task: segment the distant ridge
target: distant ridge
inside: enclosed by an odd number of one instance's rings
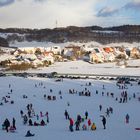
[[[51,29],[45,28],[47,29],[38,29],[18,28],[10,28],[4,29],[0,28],[0,34],[1,40],[4,39],[8,42],[15,41],[21,42],[24,41],[31,41],[46,42],[61,43],[69,41],[70,43],[71,41],[78,42],[84,42],[95,41],[104,44],[112,43],[125,42],[130,42],[128,43],[136,42],[140,42],[140,25],[124,25],[120,26],[108,27],[92,26],[82,27],[73,26],[63,27]]]

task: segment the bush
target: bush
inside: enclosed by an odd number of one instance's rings
[[[45,60],[44,62],[43,60],[43,65],[47,67],[49,64],[47,60]]]
[[[10,65],[8,69],[6,70],[13,70],[11,71],[16,70],[22,71],[23,70],[27,70],[33,67],[33,65],[31,64],[26,63],[23,63],[19,64],[14,64]]]
[[[0,66],[5,67],[7,67],[11,62],[8,60],[4,60],[6,61],[1,61],[0,64]]]

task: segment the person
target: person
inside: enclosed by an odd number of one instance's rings
[[[49,115],[47,111],[46,114],[45,114],[47,118],[47,123],[49,123]]]
[[[29,126],[32,126],[33,124],[31,119],[29,119]]]
[[[78,119],[75,123],[76,127],[76,131],[78,131],[80,126],[80,121]]]
[[[99,109],[101,112],[102,108],[102,105],[99,105]]]
[[[39,126],[40,124],[35,121],[34,124],[34,126]]]
[[[128,114],[126,114],[125,120],[126,118],[126,123],[129,123],[129,118],[130,118]]]
[[[27,124],[28,118],[26,114],[23,116],[23,123],[26,124]]]
[[[88,128],[89,128],[91,124],[91,120],[89,118],[88,120]]]
[[[21,109],[20,112],[21,117],[23,117],[23,111]]]
[[[13,127],[16,131],[15,121],[16,122],[15,118],[13,118],[12,125],[13,123]]]
[[[96,126],[94,122],[91,127],[91,130],[96,130]]]
[[[11,84],[9,84],[9,88],[11,88]]]
[[[113,108],[111,107],[109,107],[109,110],[112,115],[113,113]]]
[[[41,110],[40,113],[40,117],[43,117],[43,114]]]
[[[10,125],[9,119],[8,121],[7,117],[5,121],[4,121],[3,125],[5,128],[8,133],[8,129]]]
[[[67,102],[67,106],[70,106],[70,104],[71,103]]]
[[[86,110],[85,115],[85,119],[89,118],[88,117],[88,112]]]
[[[28,110],[28,114],[27,112],[29,118],[31,118],[31,110]]]
[[[87,130],[87,128],[86,124],[83,124],[82,128],[83,130]]]
[[[70,118],[69,121],[70,123],[69,128],[71,132],[73,132],[73,128],[74,122],[72,118]]]
[[[77,118],[77,122],[78,120],[81,124],[82,118],[78,113]]]
[[[45,125],[45,121],[42,119],[40,123],[41,126],[44,126]]]
[[[14,133],[16,129],[12,126],[10,126],[9,131],[13,133]]]
[[[68,114],[67,110],[66,109],[64,114],[67,121],[69,115]]]
[[[29,131],[31,130],[28,130],[25,136],[26,137],[30,137],[36,135],[34,134],[33,134]]]
[[[106,128],[106,119],[103,115],[102,117],[102,121],[104,128],[105,130]]]
[[[37,113],[36,118],[38,121],[39,119],[39,115]]]
[[[110,117],[110,112],[108,108],[107,107],[106,113],[106,117]]]

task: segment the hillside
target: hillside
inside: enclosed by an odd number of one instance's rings
[[[104,27],[95,26],[83,27],[69,26],[65,28],[44,29],[30,29],[14,28],[0,29],[0,37],[4,39],[9,43],[16,41],[21,42],[25,41],[32,42],[30,41],[45,42],[61,43],[68,42],[85,42],[94,41],[98,42],[102,44],[114,43],[123,42],[130,42],[128,43],[139,42],[140,40],[140,25],[124,25],[122,26],[112,27],[108,27],[102,28]]]

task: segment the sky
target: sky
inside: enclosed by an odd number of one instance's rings
[[[14,27],[19,28],[39,28],[37,29],[48,28],[63,27],[72,26],[91,26],[95,25],[105,27],[111,26],[115,26],[127,24],[139,25],[140,23],[140,0],[0,0],[0,28],[10,28]]]

